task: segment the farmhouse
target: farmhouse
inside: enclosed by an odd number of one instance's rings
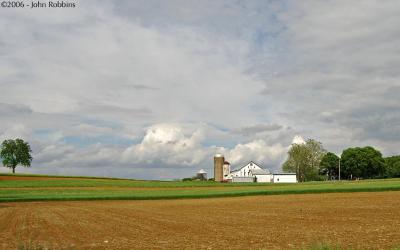
[[[252,161],[241,167],[237,169],[231,171],[230,162],[225,161],[224,155],[218,154],[214,156],[214,177],[215,181],[222,182],[262,182],[269,183],[267,182],[282,183],[296,183],[297,181],[296,174],[292,173],[274,174],[267,169],[262,168],[260,165]]]

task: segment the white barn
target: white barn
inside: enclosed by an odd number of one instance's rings
[[[268,169],[264,169],[253,161],[250,161],[249,163],[242,167],[238,169],[231,171],[231,172],[226,178],[227,180],[231,180],[233,182],[248,182],[252,180],[254,182],[271,182],[273,178],[272,175]]]

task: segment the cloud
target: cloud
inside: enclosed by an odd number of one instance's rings
[[[306,143],[302,136],[297,135],[293,138],[292,143],[293,144],[297,144],[301,145],[299,144],[304,144]]]
[[[277,169],[276,166],[281,163],[286,155],[288,148],[283,146],[280,144],[268,145],[265,141],[261,140],[255,140],[250,142],[236,145],[233,149],[224,149],[225,158],[230,161],[230,163],[235,165],[242,164],[252,161],[258,162],[266,167]]]
[[[0,141],[2,141],[8,139],[25,138],[29,136],[30,134],[30,132],[28,128],[23,124],[14,124],[14,125],[9,127],[4,131],[0,131]]]
[[[28,114],[32,113],[32,110],[28,107],[26,105],[18,104],[13,105],[4,103],[0,103],[0,115],[3,116],[10,116],[17,115]]]
[[[283,127],[282,125],[274,124],[258,124],[256,125],[244,127],[237,129],[236,129],[232,132],[246,136],[258,135],[259,134],[272,131],[276,131],[282,129]]]
[[[400,107],[393,94],[400,94],[398,87],[400,62],[394,58],[399,50],[397,43],[400,39],[400,34],[397,29],[400,21],[396,13],[400,6],[397,1],[378,1],[370,0],[356,3],[345,1],[324,2],[304,1],[293,3],[279,18],[286,28],[280,36],[285,38],[292,57],[291,63],[285,68],[273,73],[264,71],[262,75],[265,82],[263,93],[274,107],[278,107],[273,115],[279,122],[295,128],[309,138],[316,138],[324,143],[326,148],[339,151],[349,146],[371,143],[372,138],[375,145],[387,142],[396,132],[398,120],[394,110]],[[391,145],[380,148],[385,152],[393,151]]]
[[[125,1],[113,2],[88,0],[80,3],[78,8],[71,10],[19,10],[9,9],[2,11],[0,32],[5,35],[0,38],[0,91],[3,95],[0,107],[0,138],[23,137],[31,142],[36,157],[31,171],[89,174],[95,169],[99,174],[149,178],[170,178],[187,175],[198,168],[212,169],[212,154],[221,150],[237,164],[251,160],[257,160],[269,167],[278,169],[294,136],[298,134],[321,141],[326,149],[339,153],[346,147],[369,144],[378,147],[385,154],[398,154],[399,114],[400,74],[399,47],[400,35],[399,2],[394,0],[383,1],[369,0],[357,2],[345,1],[253,1],[243,2],[221,1]]]
[[[228,161],[232,163],[233,167],[237,167],[251,160],[255,161],[273,170],[284,160],[288,147],[280,144],[269,144],[261,139],[235,145],[231,148],[227,147],[207,146],[203,145],[207,128],[194,124],[161,123],[151,126],[147,129],[141,141],[128,147],[121,145],[110,145],[99,143],[80,147],[66,143],[60,140],[49,142],[34,141],[34,160],[32,169],[19,169],[20,172],[76,174],[109,175],[123,177],[128,175],[137,178],[149,178],[153,179],[162,178],[170,179],[190,176],[201,167],[212,173],[213,165],[212,160],[215,153],[223,153]]]
[[[177,167],[188,165],[190,166],[199,164],[203,161],[207,153],[205,149],[201,148],[201,142],[204,138],[201,130],[195,130],[188,134],[184,132],[184,128],[176,124],[158,124],[148,128],[144,137],[140,144],[134,145],[126,149],[123,153],[124,161],[136,163],[151,163],[158,162]]]

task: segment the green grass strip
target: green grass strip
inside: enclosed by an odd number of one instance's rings
[[[280,184],[270,184],[262,186],[226,186],[226,188],[208,188],[206,189],[199,187],[184,189],[169,188],[161,189],[149,189],[141,190],[129,189],[125,190],[121,189],[113,190],[102,189],[100,188],[95,190],[79,189],[79,187],[72,189],[20,189],[8,188],[0,190],[0,202],[37,201],[60,201],[103,200],[148,200],[171,199],[189,199],[245,196],[264,195],[303,194],[332,193],[365,192],[400,191],[400,181],[396,179],[391,181],[386,180],[334,183],[327,182],[313,183],[288,184],[284,185]]]

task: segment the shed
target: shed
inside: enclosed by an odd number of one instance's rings
[[[273,182],[276,183],[297,183],[297,178],[295,173],[278,173],[273,175]]]

